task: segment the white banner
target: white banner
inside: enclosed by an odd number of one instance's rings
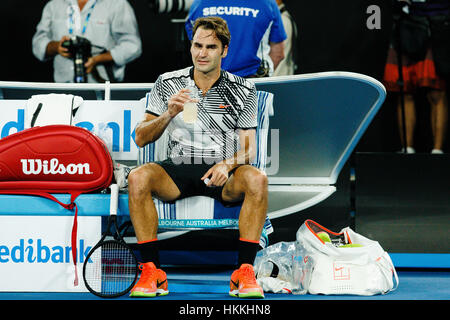
[[[24,129],[25,121],[25,109],[27,101],[25,100],[0,100],[0,138],[4,138],[4,137],[22,130]]]
[[[138,148],[134,141],[135,127],[143,118],[145,107],[141,101],[107,101],[85,100],[76,113],[73,124],[87,129],[96,133],[100,132],[105,134],[107,142],[111,142],[112,155],[114,160],[137,160],[138,154]],[[26,100],[0,100],[0,139],[24,129]]]
[[[138,148],[134,141],[135,133],[135,126],[143,119],[145,108],[143,103],[139,101],[84,101],[77,113],[74,119],[74,125],[85,128],[96,133],[102,132],[106,134],[106,138],[101,136],[106,141],[111,143],[112,149],[112,155],[114,160],[137,160],[138,156]],[[105,127],[104,131],[101,129]]]
[[[79,282],[78,286],[74,287],[74,266],[72,258],[71,233],[73,222],[73,216],[0,216],[0,291],[40,292],[86,292],[82,275],[83,264],[90,249],[99,241],[101,234],[101,216],[94,217],[78,216],[77,247],[77,266]]]

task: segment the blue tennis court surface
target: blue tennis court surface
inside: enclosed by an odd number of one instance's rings
[[[450,300],[450,270],[444,269],[409,270],[398,270],[399,285],[396,290],[385,295],[365,296],[345,295],[330,296],[305,294],[307,295],[278,294],[266,293],[263,301],[278,300],[393,300]],[[230,277],[233,269],[203,268],[165,268],[168,278],[170,295],[150,299],[154,300],[239,300],[228,295]],[[126,295],[113,299],[102,299],[90,293],[28,292],[0,292],[0,300],[150,300],[139,298],[131,298]]]

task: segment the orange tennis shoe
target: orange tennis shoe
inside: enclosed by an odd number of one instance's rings
[[[229,295],[232,296],[242,298],[264,298],[264,293],[262,289],[257,282],[252,265],[248,264],[242,264],[240,268],[234,271],[231,276],[230,284],[230,288]]]
[[[147,263],[143,263],[139,265],[141,271],[141,275],[139,280],[131,290],[130,297],[153,297],[165,295],[169,293],[168,289],[167,276],[165,272],[161,269],[157,269],[153,262],[149,262]]]

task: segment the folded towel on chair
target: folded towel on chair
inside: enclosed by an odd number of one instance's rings
[[[57,94],[53,93],[51,94],[44,94],[34,95],[27,101],[25,115],[25,128],[30,128],[36,126],[40,126],[58,124],[62,124],[71,125],[73,116],[77,109],[83,102],[83,98],[81,97],[70,94]]]

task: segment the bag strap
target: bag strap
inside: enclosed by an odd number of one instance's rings
[[[386,269],[387,272],[382,272],[382,273],[386,278],[386,279],[390,278],[394,278],[393,288],[386,292],[385,293],[396,290],[399,284],[399,281],[397,273],[393,263],[388,253],[384,252],[382,256],[379,257],[376,261],[379,266],[383,269]],[[379,262],[380,259],[384,260],[390,267],[388,269],[383,266],[383,264]]]
[[[77,250],[76,246],[77,240],[77,231],[78,225],[77,220],[78,212],[78,208],[74,200],[83,192],[77,191],[68,192],[72,195],[71,196],[70,203],[67,204],[60,201],[50,193],[45,192],[22,190],[16,190],[10,191],[0,190],[0,194],[28,195],[44,197],[57,203],[63,207],[68,210],[74,210],[74,219],[72,229],[71,237],[72,255],[74,266],[75,271],[75,275],[74,286],[78,286],[79,280],[78,282],[77,261]]]

